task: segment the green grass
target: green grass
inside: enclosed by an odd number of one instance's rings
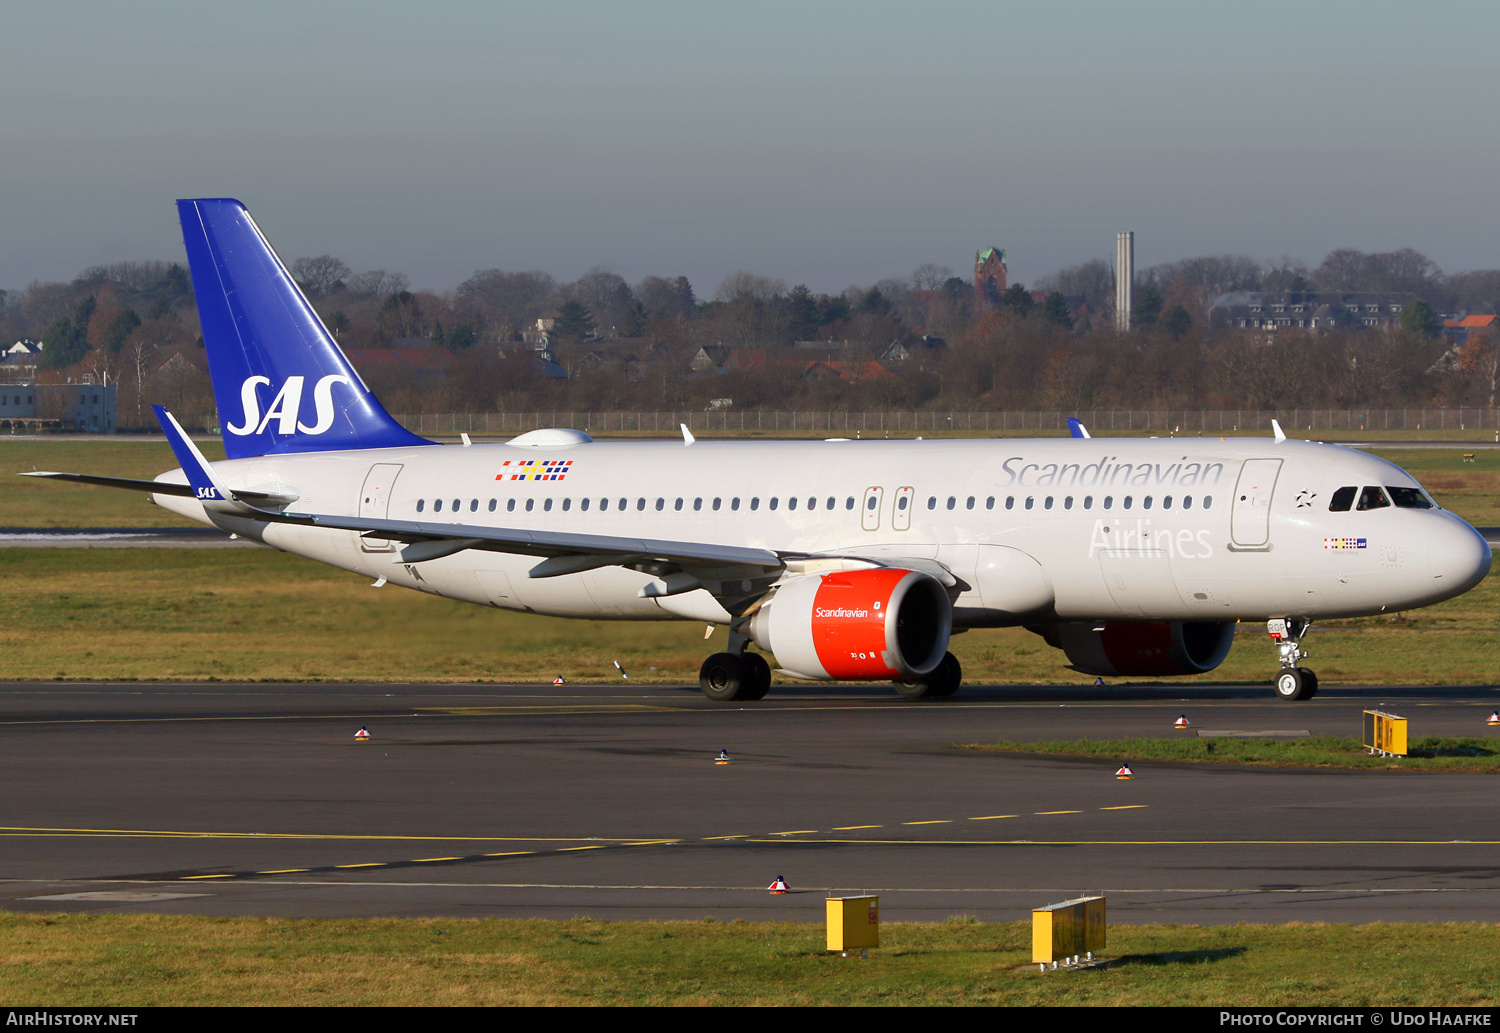
[[[1287,767],[1322,767],[1360,769],[1500,773],[1500,738],[1428,737],[1413,742],[1405,759],[1369,755],[1358,738],[1319,736],[1288,740],[1201,738],[1186,730],[1176,738],[1148,738],[1025,742],[1001,741],[991,744],[965,744],[958,748],[990,751],[1108,758],[1113,762],[1150,760],[1159,761]]]
[[[313,920],[0,913],[0,997],[7,1006],[318,1005],[898,1005],[1494,1006],[1500,999],[1493,972],[1500,927],[1488,924],[1112,926],[1103,956],[1120,960],[1106,969],[1041,974],[1030,961],[1030,923],[884,923],[881,944],[866,961],[826,953],[821,923],[613,922],[594,920]]]
[[[0,435],[0,527],[147,527],[202,526],[149,503],[143,493],[13,475],[22,471],[45,470],[142,479],[150,479],[178,465],[164,439],[104,441],[71,438],[17,439]],[[197,444],[211,462],[224,458],[224,448],[218,439],[199,439]]]
[[[725,646],[725,628],[705,642],[702,623],[581,621],[496,610],[388,586],[374,590],[363,577],[266,549],[94,549],[0,548],[0,679],[399,681],[467,681],[548,682],[559,673],[569,681],[618,681],[612,661],[619,659],[635,682],[695,683],[703,657]],[[1416,613],[1319,625],[1305,642],[1322,684],[1489,684],[1500,682],[1500,660],[1494,618],[1500,583],[1499,571],[1467,595]],[[1065,656],[1023,629],[974,630],[952,640],[969,684],[1090,684],[1094,678],[1065,669]],[[1277,667],[1261,628],[1241,625],[1241,640],[1217,671],[1173,682],[1268,684]]]

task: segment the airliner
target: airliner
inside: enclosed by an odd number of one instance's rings
[[[536,430],[502,443],[441,445],[414,435],[389,416],[335,342],[245,207],[231,198],[177,202],[227,458],[210,464],[169,411],[154,407],[180,467],[149,481],[53,472],[27,474],[149,492],[156,505],[235,535],[394,585],[497,608],[585,619],[694,621],[728,628],[728,647],[703,662],[699,686],[713,701],[759,700],[772,685],[771,653],[782,674],[799,679],[891,682],[911,700],[950,697],[963,679],[951,639],[971,628],[1024,627],[1061,651],[1073,670],[1100,677],[1189,675],[1212,671],[1226,658],[1239,621],[1266,622],[1280,699],[1307,700],[1318,687],[1300,644],[1313,621],[1408,610],[1456,597],[1488,574],[1492,551],[1474,527],[1440,507],[1402,468],[1356,450],[1286,438],[1164,439],[929,440],[697,441],[684,426],[682,441],[597,441],[574,429]]]

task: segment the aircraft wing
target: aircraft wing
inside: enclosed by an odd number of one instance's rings
[[[361,532],[365,537],[409,543],[402,553],[403,561],[418,562],[470,549],[476,549],[550,558],[576,558],[577,563],[556,563],[544,567],[532,576],[550,576],[610,565],[656,560],[684,565],[743,566],[779,569],[785,565],[781,556],[767,549],[701,543],[423,521],[412,521],[263,511],[257,515],[265,520]]]

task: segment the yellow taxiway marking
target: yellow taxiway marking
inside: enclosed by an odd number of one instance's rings
[[[234,878],[234,874],[210,874],[206,875],[197,875],[183,877],[186,879],[200,880],[211,879]]]
[[[413,859],[412,863],[427,863],[453,861],[462,860],[463,858],[459,856],[453,856],[451,857],[441,857]]]
[[[912,826],[913,825],[926,825],[944,823],[951,823],[951,820],[943,819],[938,820],[914,821],[901,823],[904,825]]]
[[[343,869],[348,869],[370,867],[386,867],[394,862],[369,862],[367,863],[346,864],[333,866],[334,868]]]
[[[255,874],[285,874],[307,872],[311,870],[306,868],[293,868],[295,869],[269,870],[259,871]]]
[[[1003,815],[981,816],[968,818],[968,820],[992,820],[1017,817],[1020,815],[1014,814],[1007,814]]]
[[[876,828],[881,828],[881,825],[862,825],[860,826],[836,827],[835,826],[834,831],[841,831],[860,830]]]
[[[748,834],[737,834],[733,835],[726,835],[720,836],[702,837],[702,839],[706,841],[715,840],[726,840],[748,838]]]
[[[598,713],[605,714],[644,711],[673,711],[681,708],[641,704],[610,704],[598,706],[584,705],[553,705],[506,705],[484,706],[434,707],[411,708],[418,714],[439,714],[459,716],[480,716],[511,713],[541,714]]]
[[[1101,807],[1100,810],[1118,810],[1144,808],[1150,805],[1119,805],[1117,806],[1113,806]]]
[[[1309,839],[1275,839],[1153,840],[1049,840],[1017,839],[983,840],[955,839],[951,840],[911,839],[822,839],[798,841],[802,843],[841,845],[983,846],[987,845],[1064,846],[1123,846],[1270,845],[1274,846],[1301,845],[1371,846],[1378,845],[1413,846],[1498,846],[1500,840],[1449,839],[1435,840],[1405,839],[1359,840]],[[752,839],[750,842],[772,844],[785,841],[774,839]]]
[[[588,845],[586,846],[580,846],[559,848],[559,852],[572,851],[578,851],[599,849],[603,849],[604,845]]]
[[[86,836],[132,838],[251,839],[381,841],[402,841],[447,843],[470,842],[486,843],[525,842],[545,843],[593,840],[601,837],[495,836],[462,836],[248,832],[166,830],[20,827],[0,827],[0,837],[17,836]],[[621,837],[618,841],[625,841],[634,837]]]
[[[1057,810],[1059,811],[1036,812],[1032,812],[1036,815],[1049,815],[1070,814],[1083,813],[1079,810]]]
[[[487,853],[481,856],[491,857],[512,856],[529,855],[535,853],[532,851],[508,851],[510,852]]]
[[[680,840],[674,839],[655,839],[651,840],[644,840],[629,842],[625,842],[619,845],[627,846],[668,845],[680,842]]]
[[[775,832],[767,833],[770,835],[778,836],[799,835],[816,833],[821,830],[788,830],[790,831]]]

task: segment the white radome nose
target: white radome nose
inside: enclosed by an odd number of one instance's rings
[[[1428,541],[1429,564],[1435,587],[1445,598],[1451,598],[1469,590],[1483,581],[1490,571],[1492,560],[1492,548],[1476,529],[1459,518],[1446,514],[1449,518],[1433,529]]]

